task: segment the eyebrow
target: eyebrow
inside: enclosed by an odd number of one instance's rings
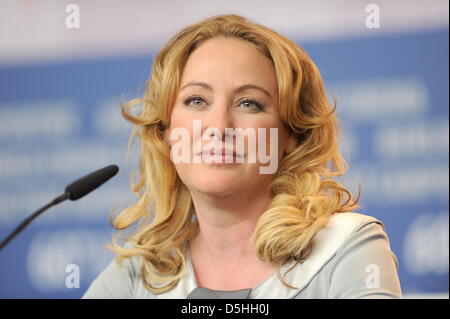
[[[261,91],[266,94],[269,98],[272,98],[271,94],[266,90],[258,86],[251,84],[245,84],[235,89],[235,93],[240,93],[246,90],[251,89],[256,89]],[[190,82],[186,84],[180,89],[182,90],[187,87],[190,86],[200,86],[210,91],[212,91],[212,87],[206,83],[202,82]]]

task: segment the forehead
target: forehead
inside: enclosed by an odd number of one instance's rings
[[[191,81],[203,80],[212,82],[225,81],[236,83],[247,82],[254,84],[264,85],[268,90],[276,90],[276,74],[271,60],[267,57],[253,44],[247,41],[241,39],[220,37],[208,40],[201,44],[189,57],[183,70],[182,80],[182,84]]]

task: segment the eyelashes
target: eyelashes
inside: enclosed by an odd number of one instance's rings
[[[245,103],[248,104],[246,105],[251,104],[251,107],[242,106],[244,107],[242,108],[252,111],[260,111],[264,110],[265,106],[263,103],[254,98],[244,98],[238,102],[240,106],[241,105]],[[204,98],[198,95],[194,95],[186,98],[183,100],[183,104],[190,107],[199,108],[205,105],[202,104],[198,104],[192,105],[191,102],[196,101],[200,101],[205,102]]]

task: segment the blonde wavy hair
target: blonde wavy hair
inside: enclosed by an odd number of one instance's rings
[[[165,293],[177,285],[186,267],[185,244],[197,234],[199,228],[190,192],[180,179],[170,158],[170,148],[164,141],[162,132],[169,126],[171,110],[178,92],[183,68],[190,54],[205,41],[219,36],[237,38],[252,43],[272,61],[276,72],[278,87],[278,102],[281,118],[296,136],[298,142],[294,151],[284,156],[270,186],[271,203],[259,219],[251,239],[255,244],[257,256],[264,262],[280,264],[295,260],[295,265],[307,259],[312,249],[313,239],[320,229],[324,227],[333,213],[352,211],[359,207],[360,190],[356,201],[348,190],[331,178],[345,173],[347,164],[339,152],[338,138],[339,126],[334,112],[336,105],[332,108],[327,98],[319,71],[306,52],[295,43],[283,36],[242,16],[231,14],[214,16],[184,28],[165,44],[153,62],[151,74],[146,86],[143,98],[134,99],[122,105],[122,115],[135,126],[130,140],[139,138],[141,150],[137,180],[130,186],[138,198],[137,202],[124,210],[110,221],[117,230],[129,229],[133,232],[125,238],[126,244],[121,246],[117,240],[121,232],[115,235],[109,248],[118,255],[115,259],[119,262],[126,258],[140,256],[142,261],[141,276],[145,287],[155,294]],[[132,115],[132,109],[137,105],[142,106],[139,115]],[[285,281],[279,271],[278,276],[287,287],[295,288]]]

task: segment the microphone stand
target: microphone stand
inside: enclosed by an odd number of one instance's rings
[[[79,179],[67,186],[63,194],[57,197],[52,201],[38,210],[27,218],[9,235],[0,243],[0,251],[19,233],[33,220],[45,211],[51,207],[67,199],[76,200],[84,196],[100,186],[112,177],[117,174],[119,167],[116,165],[109,165]]]
[[[49,203],[44,206],[28,217],[22,221],[22,223],[17,226],[15,230],[8,235],[0,244],[0,250],[1,250],[19,233],[33,220],[45,211],[51,207],[69,198],[71,193],[67,192],[57,197]]]

